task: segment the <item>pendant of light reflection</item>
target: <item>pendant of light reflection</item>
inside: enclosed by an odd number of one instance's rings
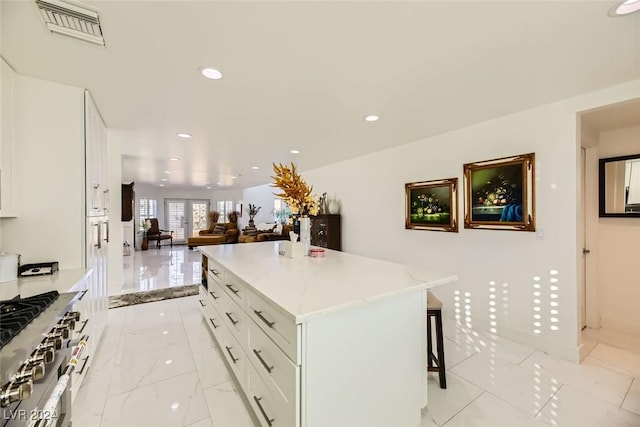
[[[548,321],[548,326],[549,330],[554,332],[559,330],[559,284],[558,271],[554,269],[549,271],[550,278],[549,279],[548,291],[544,296],[540,276],[533,277],[533,333],[537,335],[541,334],[544,326],[543,312],[543,297],[548,295],[548,308],[549,312]]]

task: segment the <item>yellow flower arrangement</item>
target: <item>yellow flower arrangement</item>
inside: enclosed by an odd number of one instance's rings
[[[314,216],[318,214],[319,208],[318,204],[312,195],[312,187],[307,184],[297,172],[295,164],[291,163],[290,167],[285,165],[273,163],[273,168],[275,175],[271,177],[274,181],[273,187],[279,188],[283,192],[279,193],[273,193],[277,196],[282,198],[290,207],[292,214],[298,214],[302,216],[310,215]]]

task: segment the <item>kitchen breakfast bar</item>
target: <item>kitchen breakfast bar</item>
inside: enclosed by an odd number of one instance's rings
[[[199,247],[207,262],[207,273],[200,290],[199,302],[204,316],[232,372],[261,425],[290,427],[391,426],[420,427],[420,410],[427,404],[426,309],[426,289],[456,281],[457,276],[330,250],[321,258],[306,257],[293,259],[278,254],[278,242],[256,243]]]

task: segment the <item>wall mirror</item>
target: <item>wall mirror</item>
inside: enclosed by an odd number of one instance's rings
[[[625,156],[600,159],[599,164],[599,217],[640,217],[640,154]]]

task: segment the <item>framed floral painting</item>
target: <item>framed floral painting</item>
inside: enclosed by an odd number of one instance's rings
[[[534,189],[535,159],[535,153],[530,153],[505,158],[465,164],[464,169],[464,228],[473,228],[497,229],[523,231],[535,231],[535,193]]]
[[[458,184],[458,178],[445,179],[410,183],[405,184],[405,229],[411,229],[458,232],[458,222],[457,218],[458,204],[457,188]]]

